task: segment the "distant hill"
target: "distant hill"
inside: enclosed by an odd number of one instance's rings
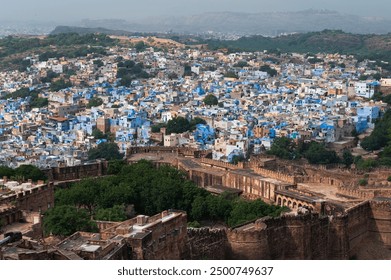
[[[112,30],[104,28],[94,28],[76,27],[58,26],[51,34],[70,33],[77,33],[81,34],[96,33],[102,33],[107,35],[126,36],[154,36],[171,39],[186,44],[207,44],[210,49],[227,49],[231,51],[264,51],[262,50],[285,52],[312,53],[319,53],[317,52],[350,54],[355,55],[360,59],[364,59],[381,60],[391,62],[391,33],[382,35],[370,34],[359,34],[347,33],[340,30],[326,30],[315,32],[300,33],[273,37],[267,37],[258,35],[250,36],[244,36],[236,40],[223,40],[213,39],[207,40],[194,36],[173,34],[130,32],[119,30]]]
[[[381,35],[368,35],[347,33],[337,30],[326,30],[319,32],[313,32],[296,34],[274,37],[255,36],[243,37],[237,40],[226,41],[218,40],[209,40],[208,44],[211,49],[225,48],[233,50],[245,51],[277,50],[283,52],[315,53],[320,52],[332,53],[351,54],[355,55],[359,57],[377,60],[391,61],[391,34]]]
[[[341,30],[354,33],[363,34],[375,33],[376,34],[384,34],[391,31],[391,20],[380,18],[372,18],[353,15],[342,14],[334,11],[324,10],[306,10],[295,12],[273,12],[251,13],[219,12],[185,16],[158,17],[148,18],[134,22],[130,21],[113,19],[95,20],[84,20],[80,22],[80,26],[87,27],[102,27],[115,30],[123,30],[133,32],[167,32],[171,31],[175,33],[200,33],[207,32],[237,34],[238,35],[253,35],[276,36],[284,33],[320,31],[326,29]]]
[[[113,30],[105,28],[100,27],[86,28],[88,27],[67,26],[58,26],[49,34],[54,35],[68,33],[76,33],[82,35],[84,34],[97,33],[109,35],[126,36],[130,36],[134,35],[134,32],[125,31],[121,30]]]

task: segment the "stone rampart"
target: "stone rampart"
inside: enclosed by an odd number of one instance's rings
[[[299,183],[299,179],[294,176],[284,174],[284,173],[274,171],[267,169],[256,167],[252,169],[254,170],[254,172],[262,176],[279,180],[292,184],[294,184]]]
[[[370,206],[370,210],[368,222],[368,231],[369,237],[379,241],[391,250],[391,200],[381,201],[373,200],[369,202]]]
[[[350,188],[344,187],[338,187],[338,193],[341,194],[351,197],[359,198],[364,200],[368,200],[374,198],[374,192],[372,191],[364,191],[357,189]]]
[[[222,260],[230,258],[228,254],[226,229],[221,229],[199,228],[200,229],[192,228],[187,228],[187,245],[185,259],[197,259],[204,260],[202,259]]]
[[[89,177],[95,177],[102,176],[107,174],[108,162],[104,160],[93,163],[81,165],[64,167],[55,167],[50,169],[44,170],[45,174],[50,181],[67,181],[76,180]]]

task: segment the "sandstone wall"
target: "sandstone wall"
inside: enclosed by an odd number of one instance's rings
[[[230,258],[228,254],[226,229],[218,229],[202,228],[198,229],[192,228],[187,228],[187,234],[186,253],[184,257],[186,259],[193,259],[201,260],[205,259],[212,260],[222,260]]]
[[[227,233],[231,257],[237,259],[328,259],[329,255],[328,237],[328,219],[324,217],[321,218],[316,215],[307,215],[305,216],[286,216],[278,218],[266,218],[256,221],[252,230],[244,230],[240,228],[229,230]]]
[[[391,248],[391,201],[389,200],[387,201],[370,201],[370,210],[368,224],[368,231],[369,237],[378,240],[383,243],[386,247]]]
[[[105,175],[107,174],[108,162],[106,161],[99,161],[99,162],[88,164],[75,166],[61,167],[55,167],[50,169],[44,170],[46,176],[48,177],[49,181],[60,181],[75,180],[90,177],[95,177]]]
[[[367,237],[368,229],[368,219],[370,211],[370,203],[367,201],[359,204],[351,208],[346,210],[348,221],[348,226],[347,230],[349,241],[349,251],[353,250],[362,243],[363,240]]]

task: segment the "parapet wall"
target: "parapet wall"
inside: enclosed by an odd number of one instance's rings
[[[82,165],[75,166],[61,167],[56,167],[46,170],[44,170],[45,174],[50,181],[67,181],[76,180],[89,177],[96,177],[101,176],[107,174],[108,162],[104,160],[93,163]]]
[[[338,193],[352,197],[358,198],[366,200],[372,199],[376,196],[375,195],[373,191],[364,191],[357,189],[342,187],[338,187]]]
[[[299,178],[298,178],[294,176],[287,175],[283,173],[270,170],[262,168],[256,167],[252,170],[254,170],[254,172],[262,176],[272,178],[274,179],[283,181],[288,183],[293,184],[299,183]]]
[[[208,150],[199,150],[192,148],[182,148],[174,147],[154,146],[150,146],[148,147],[131,147],[127,150],[127,154],[130,158],[132,154],[145,153],[172,153],[178,155],[187,156],[185,157],[202,158],[206,157],[212,152]]]
[[[0,201],[1,204],[11,204],[15,206],[18,210],[22,210],[38,212],[43,212],[54,205],[54,188],[52,183],[48,184],[34,187],[32,189],[10,195]]]
[[[226,229],[218,229],[202,228],[198,229],[194,228],[188,228],[187,233],[186,254],[184,258],[187,259],[193,259],[206,260],[204,259],[222,260],[230,258],[228,254],[227,240]]]
[[[202,164],[208,165],[212,167],[216,167],[221,168],[225,170],[233,169],[237,169],[240,167],[237,165],[235,165],[227,162],[219,161],[211,159],[205,158],[203,158],[200,160]]]
[[[328,242],[328,219],[325,217],[319,219],[319,216],[310,214],[305,216],[285,216],[277,218],[272,218],[268,217],[259,220],[254,223],[254,227],[250,229],[244,229],[240,228],[228,230],[227,234],[229,243],[230,253],[234,259],[329,259]]]

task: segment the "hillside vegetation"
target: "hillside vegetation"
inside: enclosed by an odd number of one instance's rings
[[[261,51],[265,50],[282,52],[315,53],[319,52],[349,54],[356,55],[360,58],[379,59],[387,61],[391,61],[391,33],[384,35],[364,34],[352,34],[337,30],[326,30],[319,32],[314,32],[295,34],[285,36],[273,37],[253,36],[247,37],[243,37],[237,40],[228,41],[214,40],[207,41],[209,48],[214,49],[226,48],[230,51]]]

